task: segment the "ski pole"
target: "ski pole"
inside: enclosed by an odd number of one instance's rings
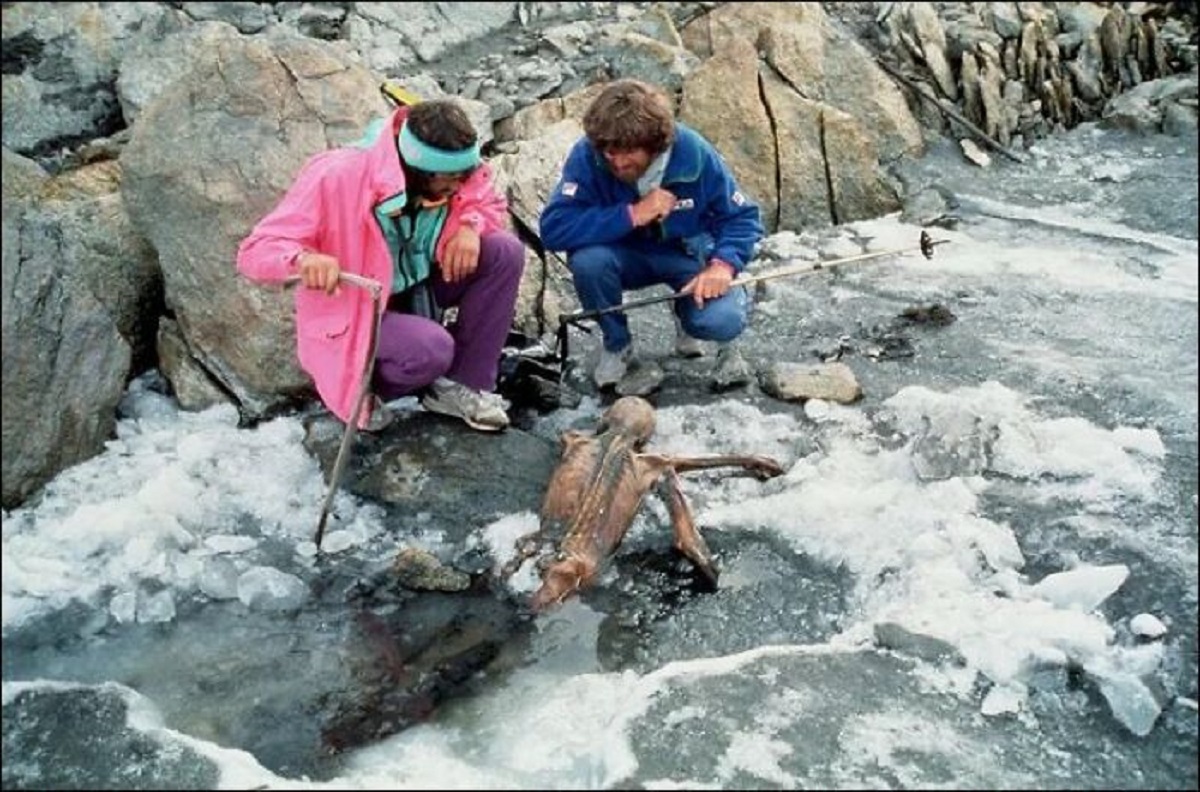
[[[332,502],[349,457],[349,450],[356,432],[359,418],[366,401],[371,392],[370,387],[378,344],[378,335],[381,311],[382,284],[375,280],[354,274],[341,272],[338,279],[367,290],[372,295],[372,318],[369,351],[359,383],[353,411],[346,425],[330,477],[330,484],[322,508],[315,534],[314,541],[319,552]],[[285,288],[300,282],[300,275],[291,275],[285,281]]]
[[[935,246],[947,243],[951,240],[933,240],[924,229],[921,233],[918,247],[900,248],[861,254],[825,262],[807,263],[786,267],[775,271],[753,276],[743,276],[732,280],[731,287],[742,286],[769,280],[796,275],[801,275],[835,269],[846,264],[855,263],[919,250],[927,259],[932,258]],[[583,310],[560,315],[560,325],[564,325],[645,306],[673,300],[692,294],[690,289],[672,293],[637,299],[601,309]]]

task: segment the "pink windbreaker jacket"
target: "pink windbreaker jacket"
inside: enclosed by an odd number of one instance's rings
[[[277,206],[259,222],[238,247],[237,268],[247,278],[265,284],[279,284],[297,271],[296,258],[300,252],[313,251],[335,256],[342,270],[376,280],[383,285],[383,301],[391,294],[393,263],[385,237],[373,210],[380,204],[405,192],[405,180],[395,139],[409,110],[401,106],[385,121],[378,136],[363,148],[351,146],[318,153],[309,159]],[[368,291],[343,282],[336,295],[298,286],[295,290],[298,362],[310,376],[324,404],[341,420],[348,423],[370,348],[372,301]],[[475,171],[449,201],[449,211],[434,252],[440,262],[446,242],[466,223],[482,234],[508,227],[507,202],[493,186],[491,168],[485,163]],[[360,417],[359,426],[366,425],[370,405]]]

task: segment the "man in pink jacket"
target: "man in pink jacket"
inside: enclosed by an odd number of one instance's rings
[[[310,158],[278,205],[260,221],[238,248],[238,271],[258,282],[277,284],[297,274],[305,287],[295,291],[298,357],[326,406],[345,423],[349,421],[370,347],[373,300],[366,290],[338,283],[343,271],[381,282],[387,305],[380,324],[370,413],[360,415],[360,428],[377,431],[389,418],[381,402],[419,393],[426,409],[460,418],[474,428],[491,432],[508,427],[507,404],[494,391],[501,351],[514,318],[516,297],[524,263],[524,246],[507,228],[507,203],[493,185],[490,167],[481,161],[476,132],[463,111],[452,102],[437,100],[400,108],[372,129],[361,143],[320,153]],[[457,320],[448,327],[441,322],[443,309],[457,307]]]

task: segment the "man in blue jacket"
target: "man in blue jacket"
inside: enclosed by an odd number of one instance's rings
[[[675,300],[676,352],[689,357],[704,354],[698,340],[718,341],[717,380],[725,385],[745,384],[750,370],[730,343],[744,331],[748,321],[748,298],[743,287],[730,288],[735,277],[744,270],[764,232],[757,204],[740,190],[732,173],[715,148],[695,131],[675,121],[668,98],[655,87],[635,79],[612,82],[589,106],[583,118],[585,136],[571,148],[559,182],[540,218],[540,233],[547,249],[566,251],[579,301],[586,311],[619,305],[624,291],[660,284],[692,295]],[[634,356],[626,314],[616,311],[598,318],[604,343],[593,377],[600,389],[617,384]]]

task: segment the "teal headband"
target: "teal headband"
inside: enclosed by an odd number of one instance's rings
[[[477,143],[465,149],[452,151],[434,147],[420,140],[409,128],[407,122],[402,125],[398,138],[399,151],[405,162],[409,165],[422,171],[436,173],[457,173],[471,170],[479,165],[481,161],[479,144]]]

